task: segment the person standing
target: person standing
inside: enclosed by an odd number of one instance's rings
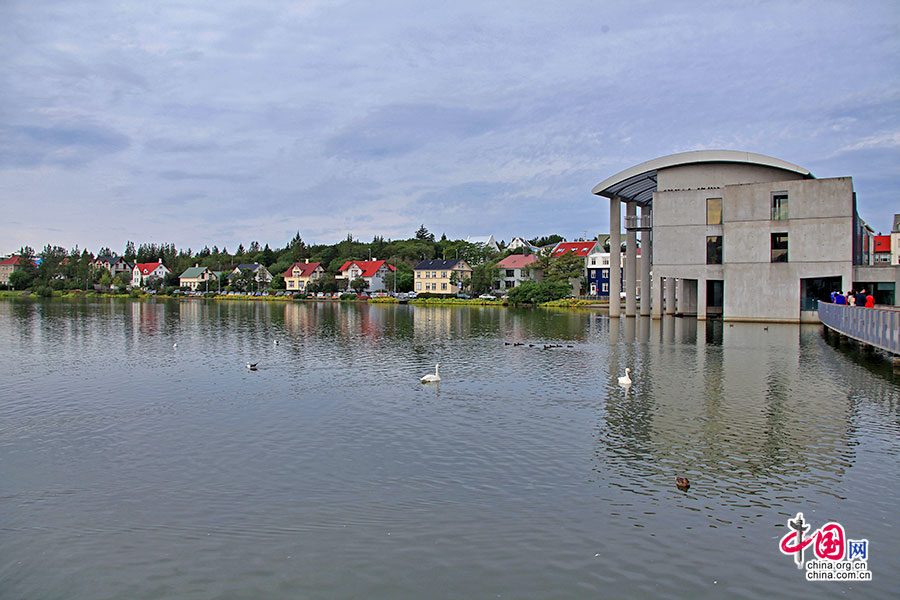
[[[847,292],[846,301],[848,306],[855,306],[855,299],[856,297],[852,289]]]
[[[840,293],[836,293],[835,300],[835,304],[842,305],[846,305],[847,303],[847,299],[844,295]]]
[[[875,303],[874,302],[874,296],[870,293],[866,295],[865,307],[870,308],[874,308]]]
[[[861,307],[865,306],[866,302],[866,298],[867,296],[865,287],[862,287],[855,297],[855,305]]]

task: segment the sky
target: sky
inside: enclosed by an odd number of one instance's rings
[[[255,241],[283,248],[298,231],[307,243],[334,243],[347,237],[407,239],[423,224],[433,233],[455,239],[493,234],[497,240],[558,234],[570,239],[609,231],[608,200],[590,194],[594,185],[630,166],[679,151],[721,148],[767,154],[807,168],[818,178],[852,176],[861,217],[876,231],[888,232],[900,207],[900,3],[889,1],[706,2],[582,1],[535,2],[241,1],[3,0],[0,4],[0,255],[29,244],[39,252],[46,244],[123,252],[126,243],[174,243],[178,248],[235,247]]]

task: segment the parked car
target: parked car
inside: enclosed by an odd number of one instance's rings
[[[388,293],[386,292],[376,292],[371,295],[371,297],[377,298],[381,298],[388,297]]]
[[[417,293],[413,291],[411,291],[407,293],[407,297],[410,299],[414,299],[417,297]]]
[[[316,297],[321,298],[325,297],[325,293],[323,292],[318,292],[316,295]]]
[[[484,300],[496,300],[496,297],[490,294],[483,294],[478,297],[478,298]]]

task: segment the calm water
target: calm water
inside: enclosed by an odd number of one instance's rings
[[[897,502],[900,486],[900,380],[884,362],[865,360],[824,340],[819,327],[702,323],[685,319],[612,321],[598,313],[514,309],[211,302],[0,302],[0,599],[349,598],[818,597],[895,597],[900,587],[900,537]],[[872,583],[809,583],[777,546],[787,519],[800,510],[815,529],[830,520],[842,522],[850,538],[868,538]],[[438,361],[442,378],[439,387],[418,382]],[[629,366],[635,383],[626,392],[615,381]],[[684,494],[673,485],[676,475],[689,476],[693,486]]]

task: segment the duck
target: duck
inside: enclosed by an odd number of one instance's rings
[[[247,363],[246,366],[248,370],[255,371],[257,370],[258,363]]]
[[[677,488],[682,491],[687,491],[690,487],[690,483],[688,479],[684,477],[676,477],[675,483]]]
[[[177,348],[177,342],[175,343],[173,343],[173,349],[176,348]]]
[[[435,367],[435,374],[428,374],[422,377],[420,381],[423,383],[439,382],[441,379],[438,373],[439,363]]]
[[[632,385],[632,381],[629,375],[630,371],[630,368],[625,368],[625,375],[618,378],[618,385],[625,387]]]

